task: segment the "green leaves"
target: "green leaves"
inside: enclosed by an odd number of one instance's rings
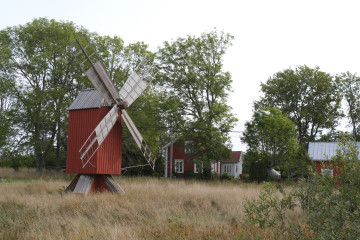
[[[255,103],[255,108],[259,109],[265,106],[277,107],[282,112],[286,114],[295,124],[298,134],[301,145],[313,140],[321,133],[322,129],[327,129],[335,127],[337,123],[337,118],[341,115],[340,111],[340,104],[341,98],[332,76],[319,70],[320,67],[310,68],[305,65],[296,68],[295,70],[289,69],[276,73],[273,77],[269,78],[267,82],[261,84],[261,90],[265,95],[259,101]]]
[[[358,129],[360,122],[360,78],[356,74],[352,74],[349,72],[340,74],[337,78],[337,83],[345,101],[347,106],[347,114],[346,114],[349,119],[353,129],[352,135],[354,139],[359,140],[358,133]]]
[[[294,124],[285,114],[281,113],[279,109],[267,107],[266,108],[257,110],[254,114],[251,121],[245,123],[245,130],[241,139],[244,143],[248,144],[249,158],[245,157],[245,161],[256,161],[260,160],[253,157],[263,156],[260,158],[268,164],[268,167],[278,166],[282,171],[286,171],[282,174],[289,174],[298,170],[297,163],[294,159],[299,159],[299,151],[300,151],[296,137],[296,130]]]
[[[257,199],[248,200],[244,205],[244,211],[247,218],[251,224],[256,225],[263,229],[266,228],[272,228],[274,235],[274,239],[279,239],[280,235],[284,239],[290,239],[294,238],[299,237],[296,230],[300,228],[290,224],[288,219],[286,213],[294,210],[295,206],[294,198],[292,193],[286,193],[280,184],[275,186],[270,183],[264,183],[261,188],[261,191]],[[281,197],[278,196],[280,192]]]
[[[180,118],[174,119],[169,119],[179,127],[178,131],[182,132],[181,137],[186,140],[190,139],[196,142],[196,149],[194,153],[195,157],[204,161],[205,167],[210,167],[209,162],[228,156],[229,152],[225,150],[228,146],[229,138],[228,133],[236,120],[234,116],[230,113],[231,108],[226,104],[232,81],[230,73],[226,72],[222,72],[222,59],[233,38],[230,34],[218,33],[215,30],[208,33],[204,33],[199,37],[189,36],[185,38],[179,38],[172,42],[165,42],[163,47],[159,49],[157,56],[159,61],[159,77],[157,80],[158,84],[165,89],[164,96],[172,101],[176,101],[178,108],[171,112]],[[177,123],[185,121],[184,125]]]
[[[39,18],[25,25],[9,28],[1,32],[0,44],[2,53],[12,53],[6,60],[1,59],[0,64],[4,66],[0,71],[1,75],[14,80],[10,91],[15,93],[12,98],[14,111],[12,111],[13,127],[17,129],[17,134],[12,138],[22,141],[15,145],[15,150],[34,154],[37,159],[37,171],[41,172],[43,166],[48,163],[49,152],[56,152],[55,162],[60,166],[60,161],[64,161],[63,152],[66,148],[67,116],[67,108],[81,86],[81,77],[73,58],[66,49],[81,32],[70,22],[59,22],[43,18]]]

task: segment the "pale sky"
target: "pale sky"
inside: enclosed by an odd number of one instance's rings
[[[122,1],[110,0],[95,1],[91,0],[0,0],[1,11],[0,18],[0,30],[9,26],[22,25],[35,18],[44,17],[51,19],[70,21],[100,35],[120,36],[127,44],[142,41],[150,46],[150,50],[155,51],[163,42],[190,35],[200,36],[204,32],[209,32],[215,28],[235,36],[232,47],[228,49],[227,53],[224,59],[224,70],[232,73],[233,85],[233,91],[230,95],[229,103],[232,107],[239,121],[231,134],[233,146],[233,150],[246,150],[246,146],[240,143],[240,131],[244,131],[244,123],[252,118],[252,102],[258,100],[260,95],[260,83],[265,81],[276,72],[306,64],[311,67],[319,66],[320,70],[333,74],[349,71],[354,74],[360,72],[360,1],[341,0],[337,1],[305,0],[258,0],[238,1],[224,0],[219,1],[211,0],[147,0]]]

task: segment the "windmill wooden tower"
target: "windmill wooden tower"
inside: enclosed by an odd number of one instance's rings
[[[142,64],[138,69],[131,74],[119,92],[116,89],[108,74],[96,53],[95,49],[85,36],[81,39],[77,39],[75,44],[71,46],[71,50],[79,62],[82,69],[88,69],[85,73],[95,88],[83,90],[74,101],[69,108],[68,140],[67,149],[66,172],[78,174],[70,184],[66,190],[86,195],[91,192],[104,191],[110,191],[116,193],[124,193],[123,189],[114,181],[111,175],[120,175],[122,170],[121,166],[122,156],[122,129],[123,123],[125,123],[136,143],[150,166],[154,169],[155,162],[147,145],[133,122],[127,113],[125,109],[131,105],[142,93],[146,88],[149,83],[144,80],[150,77],[151,65]]]

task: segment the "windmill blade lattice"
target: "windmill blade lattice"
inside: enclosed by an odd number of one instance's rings
[[[114,105],[114,106],[106,115],[101,121],[90,135],[83,145],[79,150],[80,154],[80,158],[82,162],[83,166],[83,168],[88,164],[93,165],[91,166],[95,167],[90,161],[112,128],[115,124],[118,119],[118,110],[116,105]]]
[[[140,96],[147,87],[148,85],[135,71],[131,73],[131,74],[120,91],[119,93],[120,97],[122,100],[127,102],[129,107],[139,96]]]
[[[119,99],[119,95],[109,76],[102,63],[100,62],[96,62],[86,73],[87,76],[94,86],[98,91],[100,94],[108,104],[109,105],[115,104],[117,103],[117,99]]]
[[[122,110],[122,114],[121,115],[133,138],[140,149],[144,157],[145,157],[149,164],[152,168],[154,170],[155,165],[155,161],[152,156],[150,149],[144,140],[137,128],[133,122],[130,117],[125,110]]]

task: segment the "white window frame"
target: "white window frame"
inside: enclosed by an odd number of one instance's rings
[[[175,173],[184,173],[184,159],[175,159]]]
[[[192,151],[193,141],[185,141],[184,144],[184,153],[192,153]]]
[[[323,176],[327,174],[331,174],[329,175],[333,176],[333,169],[322,168],[321,171],[321,175]]]
[[[224,173],[231,174],[232,172],[232,165],[228,164],[227,164],[225,165],[224,166]]]
[[[196,163],[194,163],[194,173],[199,173],[199,168],[198,168]],[[201,171],[203,167],[203,164],[201,164]]]

